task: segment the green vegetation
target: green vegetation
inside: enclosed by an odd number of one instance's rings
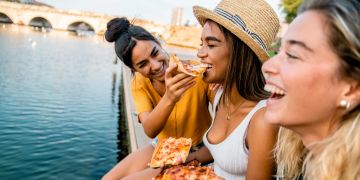
[[[289,23],[296,17],[298,8],[301,4],[304,1],[302,0],[281,0],[281,5],[282,11],[286,14],[285,19],[287,23]]]
[[[280,47],[280,43],[281,39],[280,38],[276,38],[272,43],[270,46],[268,52],[267,50],[269,57],[270,55],[270,58],[277,54],[278,51]]]

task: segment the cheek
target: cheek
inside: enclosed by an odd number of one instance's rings
[[[337,86],[330,80],[329,74],[318,72],[313,71],[310,73],[306,73],[295,72],[291,74],[288,72],[286,77],[283,77],[284,85],[288,93],[286,97],[287,101],[286,115],[288,121],[306,122],[310,122],[315,121],[319,119],[325,119],[330,117],[333,112],[336,111]]]
[[[150,68],[144,67],[142,68],[138,68],[134,69],[135,71],[136,72],[137,72],[146,77],[148,77],[149,71],[148,69]]]
[[[227,69],[229,61],[229,56],[220,52],[221,53],[217,53],[216,59],[216,63],[218,68],[221,72],[223,74],[225,73],[226,74]]]

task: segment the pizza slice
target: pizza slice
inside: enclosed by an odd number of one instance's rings
[[[178,71],[193,76],[197,76],[201,75],[206,71],[207,65],[205,64],[200,63],[199,61],[193,60],[181,60],[174,54],[173,54],[170,59],[170,64],[174,64],[174,63],[178,65]]]
[[[198,160],[194,159],[194,160],[181,164],[183,166],[200,166],[201,164]],[[172,167],[167,167],[163,168],[161,172],[155,177],[154,176],[153,180],[162,180],[164,174],[168,168],[171,168],[175,166],[170,166]]]
[[[177,165],[179,166],[174,166],[164,170],[163,174],[155,177],[154,179],[157,180],[172,180],[177,179],[196,180],[223,180],[223,178],[219,176],[217,176],[213,170],[209,167],[205,166],[204,167],[198,166],[189,166]]]
[[[170,137],[170,138],[159,140],[159,141],[155,149],[150,163],[149,166],[153,168],[165,167],[166,166],[177,165],[181,164],[185,162],[190,150],[191,146],[192,143],[191,138],[178,138],[178,139]]]

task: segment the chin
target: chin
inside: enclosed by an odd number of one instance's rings
[[[205,81],[207,83],[219,83],[217,80],[205,73],[203,76],[203,81]]]
[[[265,113],[265,121],[269,123],[269,124],[276,125],[280,125],[280,118],[273,113],[268,111],[268,109]]]

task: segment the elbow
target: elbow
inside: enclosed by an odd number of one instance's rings
[[[142,121],[143,128],[146,135],[150,138],[154,138],[162,131],[162,127],[155,126],[154,124],[150,124],[148,121],[144,121],[143,123]]]
[[[157,136],[154,134],[150,133],[146,133],[146,134],[149,138],[153,139]]]
[[[156,137],[158,133],[154,132],[155,131],[145,130],[145,134],[150,138],[152,138],[152,139]]]

